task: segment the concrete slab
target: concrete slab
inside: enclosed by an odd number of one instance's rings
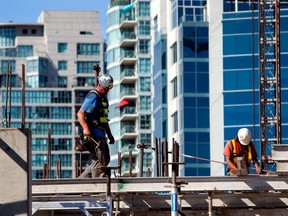
[[[31,175],[31,131],[27,129],[20,129],[10,128],[8,129],[0,129],[0,186],[1,190],[0,197],[0,215],[11,216],[17,215],[18,216],[31,215],[32,211],[31,196],[32,198]]]

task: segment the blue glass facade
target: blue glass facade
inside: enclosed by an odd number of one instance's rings
[[[224,109],[224,142],[235,137],[239,128],[246,127],[250,129],[252,134],[252,139],[255,144],[258,155],[261,155],[260,148],[260,142],[259,138],[260,134],[259,127],[260,122],[259,91],[259,42],[258,15],[257,11],[252,12],[258,8],[258,3],[255,3],[254,8],[246,2],[239,2],[238,8],[238,14],[235,10],[235,4],[232,4],[231,1],[224,1],[223,26],[223,85]],[[281,55],[280,59],[281,73],[281,85],[282,127],[282,142],[287,143],[288,138],[286,133],[288,120],[287,104],[288,100],[287,95],[287,89],[288,85],[287,78],[287,61],[285,61],[287,54],[285,50],[288,50],[286,26],[287,27],[288,12],[285,5],[281,7],[280,24],[280,49]],[[267,154],[271,153],[269,148]]]
[[[183,93],[183,111],[184,150],[185,154],[195,156],[201,158],[210,158],[210,151],[206,151],[210,149],[209,126],[209,74],[208,51],[208,24],[204,22],[196,24],[192,22],[183,23],[183,52],[181,56],[183,59],[183,74],[182,83],[180,83]],[[186,176],[210,176],[210,163],[206,161],[187,158],[185,158],[186,164],[184,170]]]

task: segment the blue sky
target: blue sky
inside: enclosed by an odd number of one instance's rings
[[[109,0],[2,0],[0,8],[0,23],[6,22],[8,21],[12,21],[16,23],[37,23],[38,16],[40,15],[41,11],[46,10],[97,10],[99,13],[99,20],[101,25],[101,29],[103,38],[106,38],[105,34],[106,28],[106,14]]]

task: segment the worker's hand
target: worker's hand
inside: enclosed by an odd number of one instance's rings
[[[110,144],[114,144],[115,142],[114,136],[111,134],[109,135],[108,136],[109,142]]]
[[[258,174],[262,173],[261,172],[261,168],[257,165],[259,164],[255,164],[255,169]]]
[[[231,168],[230,172],[229,170],[229,175],[232,176],[236,176],[237,175],[237,171],[238,169],[237,168],[233,169]]]
[[[84,137],[90,138],[91,134],[91,133],[88,127],[83,129],[83,133]]]

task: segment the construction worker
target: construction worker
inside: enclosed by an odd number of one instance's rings
[[[97,177],[103,177],[105,174],[105,168],[109,164],[110,160],[110,154],[109,147],[107,143],[106,134],[108,138],[110,143],[110,144],[114,144],[115,141],[110,129],[108,121],[108,110],[109,104],[106,96],[109,91],[113,86],[113,77],[107,74],[99,75],[98,84],[95,90],[91,90],[86,97],[80,109],[77,114],[78,120],[82,127],[83,131],[82,131],[85,141],[85,147],[90,153],[92,160],[90,166],[86,168],[84,172],[78,178]]]
[[[258,156],[253,143],[251,140],[251,136],[250,131],[246,128],[240,128],[238,132],[236,138],[227,142],[224,149],[224,156],[226,156],[226,161],[228,165],[227,169],[228,175],[237,175],[237,171],[240,169],[237,166],[237,157],[243,157],[243,159],[246,164],[247,169],[250,167],[250,163],[253,161],[255,168],[256,172],[260,174],[261,170],[259,166],[257,158]]]

